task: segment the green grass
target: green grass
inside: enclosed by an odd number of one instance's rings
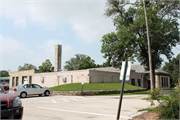
[[[158,110],[158,108],[159,106],[155,107],[153,107],[149,108],[151,107],[140,109],[139,108],[138,112],[143,111],[150,111],[157,112]]]
[[[173,91],[174,89],[175,88],[171,88],[166,90],[161,90],[164,91]]]
[[[85,83],[83,86],[83,91],[87,90],[91,91],[92,90],[121,90],[121,83]],[[74,83],[70,84],[66,84],[53,87],[50,88],[54,91],[81,91],[82,87],[82,84],[80,83]],[[135,86],[134,86],[127,84],[125,84],[124,89],[125,90],[141,89],[143,88]]]
[[[162,96],[161,100],[165,100],[171,96],[169,95],[166,95]],[[147,98],[143,98],[143,100],[151,100],[151,98],[149,97]],[[156,100],[155,98],[154,100]]]

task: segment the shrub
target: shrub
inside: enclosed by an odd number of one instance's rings
[[[169,96],[171,97],[167,97],[165,101],[161,103],[160,104],[158,110],[158,115],[159,119],[179,119],[179,86],[176,86],[173,91],[173,93]]]
[[[151,93],[151,97],[149,98],[153,101],[151,101],[151,106],[154,105],[153,99],[154,100],[158,100],[159,103],[160,101],[161,100],[163,95],[160,87],[157,88],[153,89],[153,91]]]

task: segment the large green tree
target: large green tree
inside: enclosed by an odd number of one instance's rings
[[[94,62],[96,62],[88,56],[83,54],[75,54],[75,57],[71,58],[71,59],[66,61],[65,64],[64,69],[68,71],[73,70],[77,70],[91,68],[96,66]]]
[[[3,71],[0,71],[0,77],[8,77],[9,76],[9,72],[5,70],[1,70]]]
[[[92,57],[87,56],[89,57],[87,57],[84,59],[82,61],[79,65],[78,68],[78,70],[90,68],[95,68],[96,66],[95,61],[90,58]]]
[[[31,64],[25,63],[24,66],[20,66],[18,67],[18,71],[29,70],[33,69],[37,69],[36,66],[35,66]]]
[[[42,63],[43,64],[39,66],[39,71],[42,72],[53,72],[54,70],[54,66],[52,66],[52,64],[49,59],[46,59],[46,61]]]
[[[169,62],[165,62],[165,64],[162,68],[162,70],[166,71],[166,72],[170,73],[170,77],[171,87],[174,87],[174,83],[178,83],[179,77],[180,77],[179,72],[179,68],[180,70],[179,65],[180,54],[176,55],[178,56],[172,58],[172,59],[169,60]]]
[[[145,18],[143,4],[142,0],[140,1],[136,1],[137,5],[133,5],[126,9],[123,7],[119,7],[129,2],[128,0],[107,0],[105,14],[105,16],[113,18],[113,22],[116,27],[117,32],[107,34],[103,36],[101,41],[102,43],[102,47],[101,52],[104,53],[104,58],[110,61],[116,62],[116,65],[120,65],[121,61],[127,59],[132,61],[136,58],[141,64],[145,66],[145,69],[149,70],[149,63],[148,48],[146,28]],[[180,36],[178,26],[179,26],[178,22],[180,10],[179,1],[174,0],[168,1],[158,1],[150,0],[146,1],[146,5],[147,15],[149,27],[149,36],[151,43],[152,64],[153,68],[153,72],[155,73],[155,69],[160,67],[163,60],[160,55],[165,55],[169,59],[173,56],[172,47],[176,46]]]

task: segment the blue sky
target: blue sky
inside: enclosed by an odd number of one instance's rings
[[[1,11],[0,15],[1,19],[0,34],[0,70],[4,70],[17,71],[19,65],[23,66],[25,62],[26,63],[31,63],[37,67],[43,63],[46,59],[50,59],[51,62],[54,66],[54,52],[56,44],[62,44],[62,66],[64,66],[64,63],[76,54],[84,54],[89,55],[93,60],[94,58],[96,64],[101,64],[106,61],[102,56],[104,55],[100,52],[101,48],[101,43],[100,41],[103,35],[116,30],[114,26],[111,18],[107,18],[103,16],[105,7],[106,0],[1,0]],[[172,49],[176,56],[180,51],[176,48],[180,49],[180,45]],[[135,64],[139,64],[136,61]]]

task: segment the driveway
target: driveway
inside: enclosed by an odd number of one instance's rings
[[[45,97],[47,96],[37,97],[35,96],[22,99],[21,99],[24,107],[24,111],[23,120],[115,120],[116,118],[118,108],[119,100],[119,96],[51,96]],[[147,95],[125,95],[123,99],[121,111],[121,119],[130,119],[135,116],[136,116],[143,113],[141,112],[137,112],[138,108],[139,109],[145,108],[150,106],[150,101],[144,100],[141,99],[149,96]],[[156,104],[157,106],[157,101]]]

